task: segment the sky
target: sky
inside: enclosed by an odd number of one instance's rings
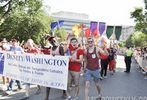
[[[43,0],[45,6],[50,6],[51,8],[51,13],[62,11],[67,11],[79,13],[84,13],[89,15],[89,20],[94,21],[106,22],[107,24],[112,25],[135,25],[134,21],[130,17],[130,12],[134,11],[134,9],[140,7],[144,7],[144,3],[143,0]]]

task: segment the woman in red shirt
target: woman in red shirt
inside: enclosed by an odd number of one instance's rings
[[[103,45],[102,48],[102,52],[99,52],[100,57],[101,61],[100,60],[101,64],[101,74],[100,72],[101,76],[100,78],[102,79],[103,78],[107,78],[107,74],[108,60],[108,55],[109,57],[108,48],[107,50],[106,45]]]

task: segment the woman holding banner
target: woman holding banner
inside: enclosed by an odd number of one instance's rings
[[[108,50],[105,43],[104,45],[103,43],[102,48],[103,52],[101,52],[99,53],[101,61],[100,60],[101,64],[101,74],[100,72],[101,76],[100,79],[107,78],[107,71],[109,60],[108,61],[109,55]]]
[[[28,39],[25,46],[26,46],[27,50],[26,49],[26,53],[31,53],[36,54],[40,53],[40,51],[37,47],[32,39]],[[22,100],[27,99],[29,98],[30,84],[31,83],[26,83],[26,89],[25,87],[26,91],[25,96],[26,94],[25,98],[22,98],[24,99]],[[36,94],[39,94],[41,90],[40,86],[38,84],[37,88],[38,87]]]

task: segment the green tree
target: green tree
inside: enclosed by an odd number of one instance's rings
[[[5,37],[9,39],[13,37],[16,37],[20,39],[21,40],[27,40],[28,38],[32,38],[36,43],[40,43],[40,41],[43,35],[48,33],[50,30],[50,29],[49,25],[52,20],[42,9],[42,0],[2,0],[3,3],[5,2],[5,4],[1,4],[0,5],[0,18],[2,18],[4,19],[3,23],[0,24],[0,37]],[[7,7],[5,6],[10,6],[10,10],[6,9]]]
[[[126,44],[127,46],[131,46],[134,47],[132,46],[138,47],[142,47],[147,46],[147,35],[141,32],[136,32],[133,34],[127,39]]]
[[[147,0],[144,0],[145,7],[144,11],[143,8],[137,8],[132,12],[131,13],[131,18],[134,18],[135,23],[136,21],[136,26],[135,27],[137,31],[140,31],[146,34],[147,34]]]
[[[54,34],[56,36],[60,38],[60,41],[65,41],[67,33],[66,32],[64,28],[63,27],[55,29]]]

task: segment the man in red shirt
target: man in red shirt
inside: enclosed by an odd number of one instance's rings
[[[69,88],[71,80],[73,79],[73,80],[75,84],[75,95],[74,95],[76,99],[78,97],[79,91],[79,82],[80,74],[81,64],[83,60],[83,50],[78,47],[78,40],[75,38],[71,38],[70,43],[72,47],[72,48],[73,49],[69,48],[70,50],[70,54],[69,69],[68,84],[67,97],[68,95],[67,99],[70,100],[71,98],[70,94],[69,93]]]

